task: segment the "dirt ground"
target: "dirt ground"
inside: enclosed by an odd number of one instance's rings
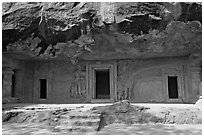
[[[127,135],[131,134],[138,135],[202,135],[202,114],[201,109],[192,104],[131,104],[131,108],[123,105],[116,105],[114,108],[112,104],[3,104],[2,109],[2,135],[20,135],[18,134],[26,135],[53,134],[58,135],[67,134],[71,135],[72,134],[82,135],[86,134],[95,135],[115,135],[113,134],[122,135]],[[105,125],[99,130],[99,126],[101,125],[102,121],[102,113],[101,108],[110,112],[108,109],[112,109],[111,113],[105,115],[106,119]],[[138,109],[137,107],[137,111],[133,110],[134,106],[143,106]],[[109,108],[106,106],[111,106]]]
[[[56,135],[61,135],[65,134],[72,135],[70,134],[85,135],[83,134],[92,135],[201,135],[202,133],[202,125],[196,125],[188,124],[184,125],[172,124],[160,124],[152,125],[148,124],[142,125],[134,125],[128,126],[124,124],[114,124],[106,126],[105,128],[98,132],[95,131],[83,133],[77,132],[54,132],[46,127],[45,125],[35,124],[32,125],[28,124],[29,125],[24,124],[20,124],[14,123],[16,124],[10,124],[3,126],[3,130],[2,131],[3,135],[51,135],[49,134]]]

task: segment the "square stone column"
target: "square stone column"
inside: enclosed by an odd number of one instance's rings
[[[15,69],[15,75],[14,73],[15,77],[15,96],[18,97],[23,97],[24,95],[23,81],[24,75],[24,71],[22,70],[17,69],[16,71]]]
[[[2,97],[4,98],[11,97],[12,91],[12,76],[14,73],[12,69],[10,68],[3,68],[3,72],[1,73],[3,73],[2,86]]]

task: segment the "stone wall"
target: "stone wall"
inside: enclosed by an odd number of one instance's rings
[[[85,97],[86,99],[85,92],[85,70],[84,65],[74,65],[67,61],[36,61],[32,63],[34,75],[33,76],[34,84],[34,88],[33,93],[34,91],[33,98],[33,102],[48,103],[76,103],[85,102]],[[47,87],[47,99],[39,99],[39,87],[40,89],[39,81],[42,77],[43,78],[47,79],[48,84]]]
[[[133,60],[119,60],[118,63],[118,95],[118,99],[129,99],[133,102],[166,102],[170,101],[171,102],[168,98],[165,80],[165,76],[177,74],[180,78],[180,95],[180,100],[175,102],[190,103],[195,102],[199,95],[199,84],[201,81],[199,77],[201,71],[189,69],[189,61],[188,57],[175,57],[173,58],[157,58],[153,59]]]
[[[68,61],[50,60],[32,61],[12,60],[3,58],[3,97],[11,95],[11,80],[8,81],[8,77],[7,74],[16,76],[15,91],[15,97],[20,98],[20,102],[32,103],[85,103],[90,100],[87,93],[86,72],[86,64],[90,62],[90,61],[81,61],[75,65]],[[175,100],[175,102],[186,103],[194,103],[201,95],[201,68],[199,63],[193,64],[189,57],[170,57],[166,58],[139,59],[129,60],[131,59],[115,60],[117,67],[117,87],[116,100],[128,99],[132,102],[172,102],[168,98],[165,77],[172,74],[176,74],[179,76],[180,86],[179,100]],[[38,81],[42,78],[46,78],[48,83],[47,86],[47,99],[39,99],[40,82]],[[8,67],[11,73],[6,73],[5,71]],[[93,63],[98,61],[91,61]]]
[[[23,81],[25,74],[25,64],[23,60],[18,60],[10,58],[11,57],[2,56],[2,100],[3,98],[2,103],[11,102],[19,102],[19,100],[23,100],[24,92]],[[14,83],[12,81],[12,79],[15,79],[15,86]]]

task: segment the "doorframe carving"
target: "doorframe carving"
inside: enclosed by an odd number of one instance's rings
[[[116,101],[117,89],[117,70],[116,63],[97,63],[95,64],[87,64],[86,67],[86,94],[89,101],[94,102],[112,102]],[[110,85],[110,99],[95,99],[95,70],[102,70],[105,69],[109,69]]]
[[[42,74],[36,73],[34,76],[34,87],[33,98],[33,102],[36,103],[45,103],[46,101],[46,104],[51,97],[50,93],[51,91],[51,76],[48,74]],[[47,92],[46,90],[47,98],[45,99],[40,98],[40,79],[46,79],[47,81],[46,85],[47,87]]]
[[[174,68],[169,68],[167,69],[168,68],[162,70],[163,78],[163,86],[164,94],[164,98],[166,102],[183,102],[184,94],[184,85],[183,70],[179,70]],[[178,98],[172,99],[174,98],[169,98],[168,83],[168,76],[175,76],[177,77],[178,91]]]

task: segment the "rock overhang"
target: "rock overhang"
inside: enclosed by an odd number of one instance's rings
[[[30,58],[46,59],[59,58],[75,58],[92,60],[97,59],[107,60],[109,59],[132,58],[146,58],[170,56],[184,56],[196,53],[201,55],[202,33],[201,21],[202,19],[202,5],[199,3],[117,3],[77,3],[37,3],[3,3],[2,21],[3,49],[3,53],[10,54],[15,54],[24,58],[23,56]]]

